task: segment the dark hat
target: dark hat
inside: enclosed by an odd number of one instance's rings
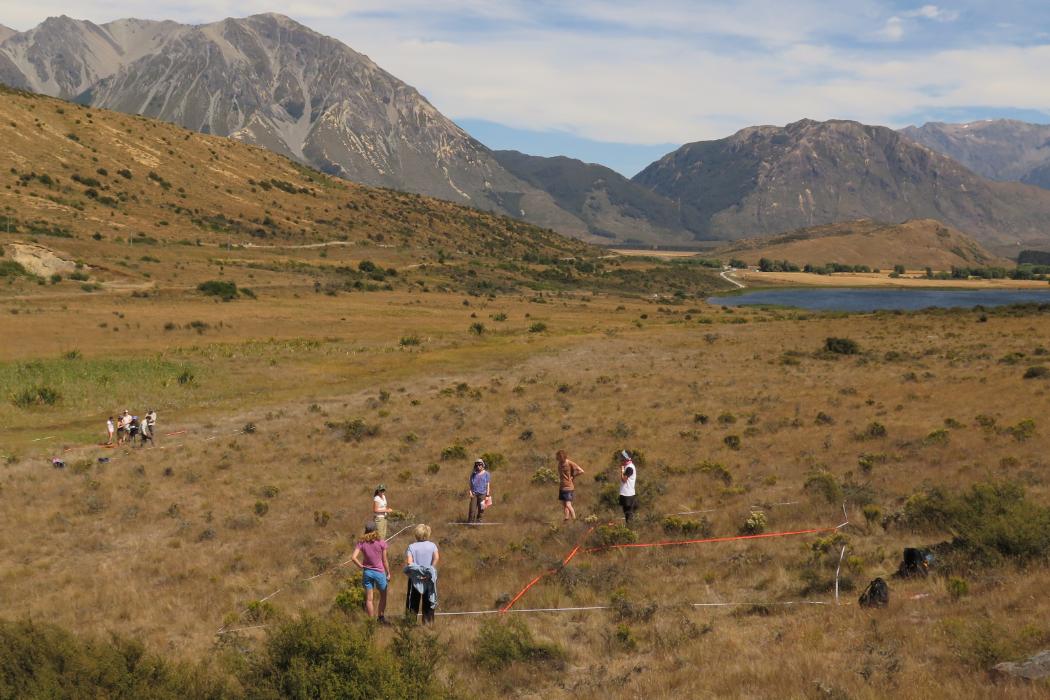
[[[374,489],[378,492],[381,492],[386,490],[384,484],[380,484]]]
[[[377,528],[375,521],[368,521],[365,525],[365,532],[366,534],[375,532]]]

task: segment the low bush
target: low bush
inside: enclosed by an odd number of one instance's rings
[[[828,337],[825,341],[824,350],[829,353],[835,354],[854,355],[860,352],[859,346],[856,342],[848,338],[832,337]]]
[[[466,459],[467,455],[466,449],[461,443],[455,443],[442,449],[441,454],[441,460],[446,461],[456,459]]]
[[[747,535],[753,535],[762,534],[765,530],[768,524],[767,518],[763,512],[757,511],[752,511],[740,529],[740,534]]]
[[[207,296],[214,296],[226,301],[230,301],[237,298],[238,294],[237,286],[234,282],[222,280],[209,280],[199,284],[196,290]]]
[[[231,695],[232,691],[204,670],[174,664],[146,651],[142,643],[112,636],[105,641],[82,637],[54,625],[27,620],[18,622],[0,621],[0,698],[144,697],[173,700],[189,697],[222,697]]]
[[[624,524],[609,524],[598,527],[595,532],[595,545],[601,547],[606,547],[621,544],[630,544],[638,541],[638,535]]]
[[[420,683],[420,679],[409,674],[407,660],[376,644],[373,626],[304,615],[299,618],[282,623],[270,631],[263,649],[251,657],[241,679],[244,687],[250,688],[252,697],[268,700],[287,697],[306,698],[423,698],[440,697],[443,693],[432,683]]]
[[[699,520],[684,518],[673,515],[669,515],[664,518],[662,522],[662,526],[665,532],[669,534],[680,534],[691,537],[710,537],[712,534],[712,527],[706,517]]]
[[[553,470],[548,467],[541,467],[536,470],[530,479],[531,483],[538,485],[554,484],[558,482],[558,477]]]
[[[1005,559],[1025,563],[1050,559],[1050,507],[1039,505],[1028,499],[1022,485],[1012,482],[984,483],[973,485],[969,491],[951,494],[936,488],[909,497],[897,519],[906,528],[921,532],[948,532],[953,536],[947,547],[947,567],[964,569],[974,566],[992,566]]]
[[[29,408],[33,406],[52,406],[59,402],[61,397],[58,391],[51,387],[44,385],[39,385],[26,388],[16,393],[12,400],[14,404],[20,408]]]
[[[380,427],[377,425],[367,424],[363,419],[357,418],[339,422],[327,422],[326,425],[329,429],[342,433],[342,439],[347,442],[360,442],[366,438],[373,437],[380,433]]]
[[[1036,365],[1027,368],[1023,375],[1023,379],[1044,379],[1050,377],[1050,367],[1042,365]]]
[[[541,667],[547,670],[564,668],[567,657],[566,651],[554,643],[537,641],[533,636],[531,630],[521,618],[510,617],[505,619],[486,620],[482,622],[473,646],[475,663],[483,669],[494,673],[503,671],[512,663],[524,663]]]
[[[828,503],[835,503],[841,501],[843,493],[842,488],[836,480],[833,475],[826,471],[820,471],[809,476],[804,484],[804,490],[808,493],[813,493],[822,496]]]

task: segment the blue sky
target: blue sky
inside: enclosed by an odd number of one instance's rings
[[[929,120],[962,121],[1004,116],[1050,123],[1050,83],[1043,74],[1050,63],[1050,2],[1029,0],[910,2],[898,0],[649,0],[580,0],[557,2],[546,0],[253,0],[38,0],[33,3],[0,0],[0,23],[25,30],[50,15],[63,13],[98,22],[130,16],[198,23],[267,11],[280,11],[369,55],[382,67],[416,87],[444,113],[488,145],[545,155],[563,154],[609,165],[628,175],[683,142],[723,137],[751,124],[784,124],[802,118],[846,118],[897,127]]]

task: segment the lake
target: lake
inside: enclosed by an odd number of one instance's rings
[[[794,288],[790,289],[766,289],[744,292],[738,295],[709,297],[709,303],[727,306],[766,305],[792,307],[816,311],[845,311],[866,312],[880,310],[897,310],[914,311],[933,307],[950,308],[972,308],[976,306],[990,307],[1022,303],[1050,303],[1050,289],[999,289],[975,290],[896,288]]]

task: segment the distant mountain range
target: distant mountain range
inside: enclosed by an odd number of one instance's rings
[[[961,163],[975,172],[990,179],[1005,181],[1018,181],[1050,189],[1050,126],[1003,119],[958,124],[928,123],[920,127],[911,126],[901,130],[905,136]]]
[[[725,139],[687,144],[649,166],[635,177],[634,181],[692,210],[690,218],[705,223],[698,236],[715,239],[733,239],[781,232],[809,226],[865,218],[893,223],[916,218],[935,218],[967,233],[986,246],[1005,251],[1021,242],[1046,241],[1050,236],[1050,192],[1021,184],[995,182],[982,178],[955,161],[914,142],[889,128],[838,120],[823,122],[802,120],[783,127],[761,126],[744,129]]]
[[[637,183],[602,165],[591,164],[567,157],[542,157],[526,155],[516,151],[494,151],[497,161],[514,175],[551,195],[557,204],[585,222],[593,234],[612,242],[626,242],[640,244],[657,241],[667,244],[688,244],[695,241],[695,232],[692,227],[700,223],[687,221],[677,203]]]
[[[363,183],[422,193],[520,217],[585,238],[587,225],[557,206],[547,194],[513,177],[496,162],[490,151],[441,114],[415,90],[337,40],[323,36],[281,15],[267,14],[191,27],[168,21],[119,20],[102,25],[61,17],[48,19],[32,30],[12,35],[0,44],[0,82],[94,106],[159,118],[201,132],[230,137],[273,150],[329,173]]]
[[[999,253],[1050,245],[1050,191],[1002,180],[1050,185],[1050,128],[1007,121],[955,126],[930,124],[901,131],[847,121],[799,121],[784,127],[752,126],[727,138],[686,144],[628,179],[607,168],[563,157],[545,158],[487,148],[445,117],[414,89],[347,46],[280,15],[266,14],[196,26],[166,21],[120,20],[101,25],[63,17],[51,18],[25,33],[0,27],[0,83],[105,108],[163,119],[200,132],[225,136],[272,150],[329,173],[362,183],[425,194],[513,216],[592,242],[676,245],[743,238],[856,219],[896,222],[919,218],[936,219],[970,235]]]

